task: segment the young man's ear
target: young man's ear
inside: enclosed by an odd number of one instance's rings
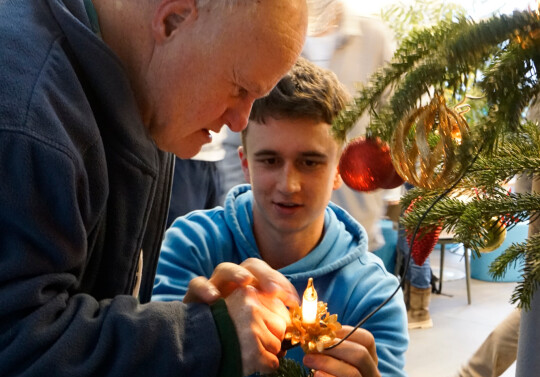
[[[343,183],[343,181],[340,174],[339,173],[338,169],[336,167],[336,173],[334,178],[333,189],[334,190],[338,190],[336,189],[340,188]]]
[[[249,170],[247,156],[244,152],[243,146],[239,146],[238,149],[238,155],[241,161],[241,165],[246,183],[251,183],[250,175]]]
[[[198,11],[195,0],[161,0],[156,9],[152,22],[152,30],[154,38],[158,43],[162,43],[174,34],[182,25],[197,19]]]

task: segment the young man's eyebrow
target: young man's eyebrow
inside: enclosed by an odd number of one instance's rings
[[[300,154],[304,157],[321,158],[326,158],[328,157],[327,154],[316,151],[305,151],[307,152],[303,152]]]
[[[258,156],[258,157],[262,156],[273,155],[277,155],[277,152],[273,150],[265,149],[258,151],[254,153],[254,156]]]
[[[328,158],[327,154],[316,151],[307,151],[299,153],[302,157],[323,158]],[[279,153],[273,150],[265,149],[261,150],[254,153],[254,157],[255,156],[261,157],[259,156],[277,155]]]

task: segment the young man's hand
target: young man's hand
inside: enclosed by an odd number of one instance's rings
[[[307,354],[304,358],[304,365],[308,368],[315,370],[314,377],[350,377],[354,376],[369,377],[381,377],[377,367],[378,361],[374,337],[369,331],[359,328],[346,340],[335,348],[318,353]],[[338,331],[336,341],[350,332],[353,328],[350,326],[344,326]]]

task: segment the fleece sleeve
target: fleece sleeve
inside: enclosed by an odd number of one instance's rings
[[[169,376],[217,376],[222,355],[218,331],[210,308],[206,305],[185,305],[180,302],[154,302],[142,305],[134,297],[123,295],[99,301],[77,289],[89,257],[86,243],[87,230],[80,204],[88,193],[84,189],[87,185],[76,158],[52,140],[37,140],[38,136],[0,124],[0,164],[2,171],[0,185],[0,374],[7,376]]]

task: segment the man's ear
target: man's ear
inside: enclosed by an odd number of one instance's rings
[[[251,183],[250,175],[249,170],[247,156],[244,152],[244,150],[243,146],[239,146],[238,149],[238,155],[241,161],[241,165],[246,183]]]
[[[178,30],[180,26],[188,22],[196,20],[198,15],[198,10],[195,1],[197,0],[161,0],[155,11],[152,23],[152,32],[157,43],[162,43],[165,41]]]

